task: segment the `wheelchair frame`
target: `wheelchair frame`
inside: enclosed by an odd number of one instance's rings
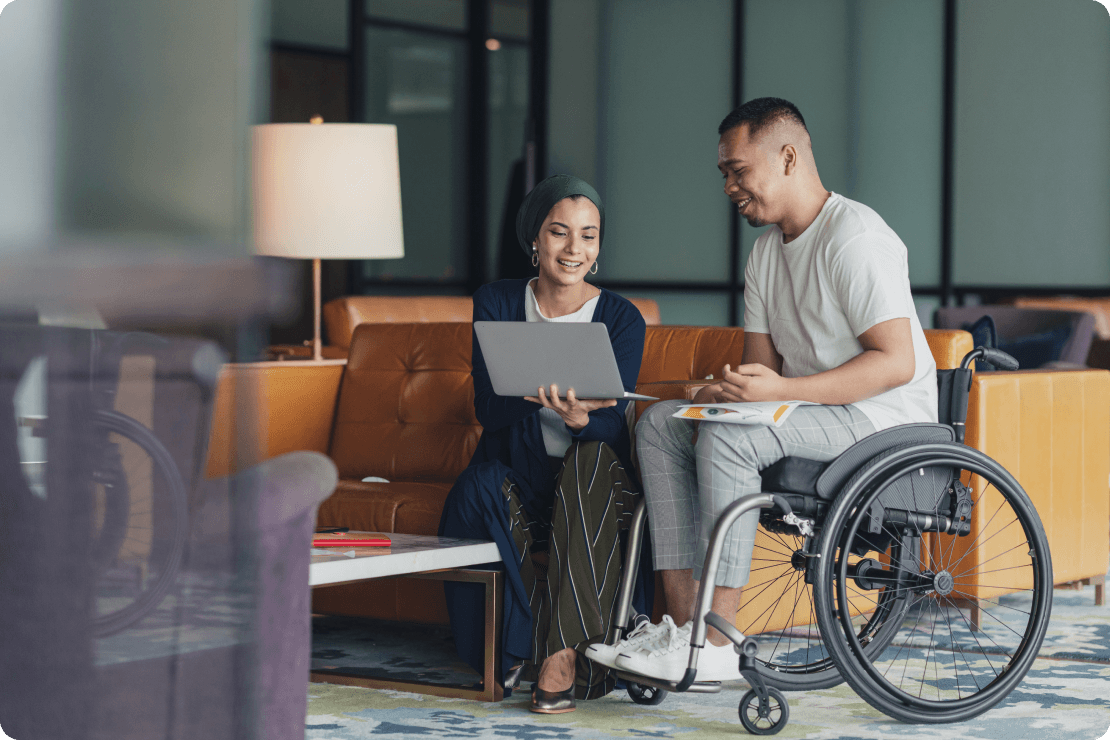
[[[720,556],[730,528],[747,512],[771,509],[776,526],[788,528],[804,537],[806,551],[797,550],[794,567],[813,585],[813,603],[824,646],[830,654],[809,687],[824,687],[845,680],[872,706],[901,721],[927,723],[963,721],[983,713],[1006,697],[1028,672],[1043,640],[1051,610],[1052,588],[1051,554],[1039,517],[1019,483],[993,459],[962,444],[972,361],[979,357],[1005,369],[1017,369],[1016,360],[997,350],[979,347],[966,356],[960,366],[941,381],[941,417],[954,431],[955,441],[911,441],[882,445],[841,480],[823,515],[797,516],[786,492],[765,491],[740,498],[727,507],[713,528],[696,603],[686,672],[680,681],[668,681],[614,669],[638,704],[658,704],[668,692],[718,693],[721,682],[697,682],[697,660],[711,626],[730,638],[738,655],[740,672],[752,687],[740,700],[740,722],[753,734],[776,734],[788,722],[789,705],[781,690],[808,688],[803,681],[793,685],[756,659],[761,646],[711,609]],[[965,582],[995,570],[969,576],[956,568],[986,541],[962,552],[955,545],[972,532],[972,510],[1002,499],[987,525],[1008,505],[1015,518],[990,537],[1004,544],[1023,534],[1026,540],[989,559],[1002,559],[997,570],[1031,569],[1032,588],[1024,589]],[[1029,615],[1023,635],[988,613],[1021,639],[1009,663],[997,671],[990,657],[1006,649],[983,631],[980,609],[983,593],[999,596],[1028,590],[1029,612],[1005,604],[1005,608]],[[942,614],[951,642],[943,649],[950,652],[955,678],[939,679],[940,658],[933,658],[934,683],[928,683],[930,655],[921,668],[917,653],[923,640],[933,642],[939,620],[933,621],[931,635],[918,634],[922,614],[910,635],[900,640],[895,657],[886,656],[912,610],[940,609],[942,600],[964,623]],[[625,562],[609,644],[614,644],[646,616],[633,614],[630,607],[646,519],[645,501],[640,501],[630,526]],[[893,684],[888,672],[905,652],[902,676],[921,677],[917,695]],[[970,662],[960,643],[964,626],[982,654]],[[847,589],[852,582],[874,607],[858,609]],[[973,488],[963,483],[964,472],[978,477],[981,490],[973,502]],[[934,491],[933,508],[918,504],[918,490]],[[912,438],[915,427],[935,429],[938,425],[905,425],[897,428]],[[873,434],[842,453],[838,460],[873,440]],[[866,626],[858,631],[852,618],[866,615]],[[984,649],[976,632],[995,643]],[[894,661],[883,671],[875,666],[880,661]],[[988,682],[982,687],[973,661]],[[1022,547],[1030,562],[1008,565],[1022,558]],[[862,556],[875,551],[884,562]],[[971,607],[971,621],[958,610]],[[877,600],[865,595],[866,591],[880,591]],[[981,666],[984,661],[995,675],[991,678]],[[924,696],[926,686],[938,696]],[[908,500],[915,506],[893,507]],[[1007,531],[1017,521],[1020,531]],[[984,498],[993,486],[995,496]]]

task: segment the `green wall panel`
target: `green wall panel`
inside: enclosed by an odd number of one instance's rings
[[[910,254],[910,276],[914,285],[937,286],[940,279],[940,255],[943,70],[943,2],[937,0],[750,0],[745,3],[745,49],[743,91],[745,100],[766,96],[783,97],[798,106],[811,132],[818,169],[825,187],[874,208],[905,242]],[[742,253],[745,260],[761,230],[741,224]],[[781,41],[785,33],[791,41],[787,50]]]
[[[603,9],[602,46],[601,126],[599,140],[598,187],[606,202],[607,236],[599,259],[608,279],[643,280],[718,280],[727,273],[729,256],[729,205],[716,168],[717,125],[730,109],[733,99],[731,0],[691,0],[679,3],[662,0],[613,0]]]
[[[1049,286],[1053,285],[1110,286],[1110,35],[1110,18],[1105,7],[1089,0],[978,0],[958,5],[957,48],[956,162],[954,228],[954,278],[957,284]]]

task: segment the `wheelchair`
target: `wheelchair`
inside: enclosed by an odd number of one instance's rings
[[[743,497],[726,508],[712,532],[690,638],[690,657],[684,677],[677,683],[617,670],[635,703],[659,704],[669,691],[719,693],[721,682],[697,682],[697,657],[711,625],[734,642],[741,674],[752,687],[740,698],[740,722],[752,734],[775,734],[787,724],[790,709],[783,691],[826,688],[845,681],[871,706],[901,722],[943,723],[969,720],[1001,702],[1025,677],[1043,642],[1051,611],[1053,578],[1048,542],[1036,510],[1021,486],[998,462],[963,443],[973,360],[980,358],[1006,370],[1017,370],[1018,362],[999,350],[979,346],[966,356],[958,369],[938,371],[939,424],[907,424],[871,434],[828,463],[788,456],[761,472],[761,493]],[[743,514],[758,509],[763,537],[757,536],[749,583],[744,587],[737,628],[710,610],[725,534]],[[609,644],[614,644],[646,618],[629,610],[647,512],[642,501],[634,514]]]

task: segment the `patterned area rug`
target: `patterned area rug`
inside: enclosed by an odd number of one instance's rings
[[[1110,730],[1110,607],[1095,607],[1093,586],[1078,590],[1055,590],[1052,618],[1040,656],[1022,684],[1000,705],[970,722],[948,725],[912,725],[897,723],[869,706],[845,684],[828,690],[789,693],[790,722],[778,737],[851,740],[899,738],[1010,740],[1025,738],[1040,740],[1099,740]],[[307,740],[335,740],[412,738],[618,738],[687,737],[700,739],[748,736],[737,718],[737,704],[747,685],[740,682],[716,695],[670,694],[660,706],[636,706],[622,690],[592,702],[580,702],[577,712],[554,717],[529,713],[527,691],[518,692],[498,705],[399,692],[310,684]],[[478,676],[455,660],[447,629],[319,617],[314,623],[313,669],[355,671],[445,683],[476,682]]]

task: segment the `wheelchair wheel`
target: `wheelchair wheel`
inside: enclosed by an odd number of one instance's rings
[[[806,578],[807,563],[817,555],[814,541],[793,533],[765,530],[770,537],[757,545],[753,554],[750,580],[741,593],[740,614],[752,615],[737,621],[738,629],[755,640],[761,648],[756,659],[766,669],[761,674],[768,685],[786,691],[796,691],[829,688],[844,681],[824,643],[814,608],[813,590]],[[883,588],[873,597],[869,597],[862,608],[857,608],[853,621],[854,629],[869,653],[883,649],[893,637],[905,610],[905,601]],[[791,625],[784,629],[769,631],[770,625],[784,623]]]
[[[933,723],[964,721],[983,713],[1005,698],[1026,675],[1042,643],[1051,610],[1052,588],[1051,559],[1045,533],[1034,507],[1016,480],[994,460],[974,449],[956,443],[930,443],[902,447],[868,463],[841,492],[825,523],[825,532],[838,534],[822,538],[815,582],[816,612],[830,653],[849,684],[869,705],[904,722]],[[850,619],[850,597],[880,582],[906,599],[905,621],[884,650],[870,653],[861,643]],[[949,493],[968,491],[971,508],[964,522],[951,522],[938,503],[932,511],[904,512],[891,505],[907,487],[944,478]],[[870,559],[868,568],[859,568],[860,553],[876,542],[912,539],[921,536],[920,546],[907,557]],[[936,530],[944,528],[964,534],[948,534]]]
[[[120,631],[142,618],[159,604],[177,576],[184,549],[187,530],[187,497],[185,485],[170,453],[146,427],[127,415],[102,410],[97,413],[92,426],[89,449],[93,483],[94,511],[91,551],[95,574],[93,632],[96,637],[104,637]]]
[[[628,694],[634,703],[642,705],[654,706],[660,704],[667,696],[668,692],[662,689],[629,681],[626,684]]]
[[[789,707],[785,697],[778,689],[768,687],[769,700],[766,707],[761,706],[760,699],[755,689],[749,689],[742,697],[739,704],[739,716],[741,723],[749,733],[759,735],[769,735],[776,734],[785,727],[789,719]]]

